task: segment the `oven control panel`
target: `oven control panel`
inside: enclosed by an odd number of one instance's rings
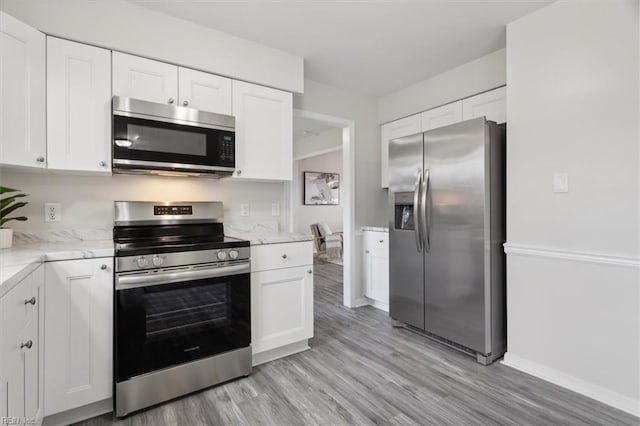
[[[203,250],[184,252],[161,253],[116,257],[116,273],[122,272],[144,270],[155,270],[167,268],[188,266],[209,263],[217,263],[224,266],[226,263],[249,262],[250,256],[250,247],[234,247],[236,248]]]
[[[154,205],[153,207],[155,216],[178,215],[193,215],[193,207],[189,205],[172,205],[168,206],[160,205]]]

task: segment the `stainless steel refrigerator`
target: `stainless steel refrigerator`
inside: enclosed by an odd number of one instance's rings
[[[488,364],[502,356],[506,349],[505,260],[503,246],[505,239],[505,165],[506,145],[505,128],[481,117],[391,141],[389,145],[389,198],[390,316],[433,338],[472,355],[481,363]]]

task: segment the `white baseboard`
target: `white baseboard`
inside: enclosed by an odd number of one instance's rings
[[[386,312],[388,313],[389,311],[389,305],[386,303],[381,302],[377,300],[366,297],[366,299],[369,305]]]
[[[304,351],[310,349],[308,344],[308,340],[305,340],[262,352],[253,355],[252,365],[255,366]]]
[[[369,305],[369,304],[368,300],[364,297],[362,297],[357,299],[356,298],[353,308],[358,308],[360,307]]]
[[[506,352],[502,364],[521,371],[536,377],[586,396],[608,405],[626,412],[635,416],[640,417],[640,400],[636,400],[604,388],[566,374],[562,372]]]
[[[43,419],[43,426],[62,425],[68,425],[82,421],[108,413],[113,411],[113,398],[108,398],[103,400],[87,405],[52,415],[48,416]]]

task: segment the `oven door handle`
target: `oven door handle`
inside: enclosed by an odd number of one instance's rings
[[[129,274],[121,275],[116,274],[115,281],[115,289],[120,290],[159,285],[170,284],[187,281],[219,277],[242,274],[250,272],[250,262],[237,265],[191,269],[184,271],[173,272]]]

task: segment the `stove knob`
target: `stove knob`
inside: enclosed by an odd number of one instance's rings
[[[152,259],[152,262],[154,266],[158,267],[162,266],[164,260],[163,258],[158,256],[154,256]]]
[[[220,260],[226,260],[227,258],[227,252],[223,251],[219,251],[217,254],[217,258]]]
[[[138,267],[143,268],[147,266],[148,262],[147,258],[143,256],[140,256],[136,261]]]
[[[236,250],[233,250],[229,251],[229,257],[232,259],[237,259],[239,255],[239,252]]]

